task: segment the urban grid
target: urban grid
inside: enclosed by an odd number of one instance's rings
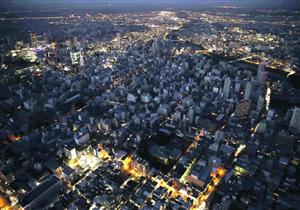
[[[58,1],[18,0],[12,1],[2,0],[0,7],[0,210],[136,210],[182,210],[186,209],[239,210],[300,209],[300,2],[291,0],[283,1],[219,1],[169,0],[161,1],[77,0]]]

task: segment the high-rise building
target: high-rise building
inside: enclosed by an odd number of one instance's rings
[[[260,95],[257,102],[256,110],[259,112],[261,111],[264,106],[264,101],[265,103],[264,97],[263,97]]]
[[[38,42],[38,37],[36,33],[30,33],[30,37],[32,46],[36,46],[37,40]]]
[[[245,92],[244,97],[245,100],[249,100],[251,95],[252,87],[251,81],[250,83],[249,80],[246,84]]]
[[[194,120],[195,111],[193,107],[190,107],[189,109],[188,116],[190,125],[191,124],[195,121]]]
[[[224,132],[220,130],[218,130],[215,132],[214,143],[219,144],[224,138]]]
[[[119,33],[116,38],[116,46],[119,50],[121,48],[122,44],[122,37]]]
[[[70,52],[70,55],[73,66],[74,64],[78,64],[79,59],[81,54],[79,53],[81,52]]]
[[[267,78],[268,72],[266,70],[266,64],[267,63],[264,62],[260,63],[260,64],[257,71],[257,80],[259,84],[264,84]]]
[[[239,93],[240,92],[240,88],[241,84],[239,82],[235,82],[235,86],[234,89],[235,93]]]
[[[228,98],[230,94],[231,82],[230,78],[226,78],[224,82],[224,86],[223,90],[224,98],[227,99],[228,99]]]
[[[48,34],[44,32],[43,34],[43,38],[45,43],[48,44],[49,40]]]
[[[81,145],[85,143],[90,140],[90,136],[88,130],[89,129],[83,129],[83,130],[76,133],[75,132],[74,139],[75,143],[79,145]]]
[[[84,58],[81,52],[79,58],[80,63],[80,67],[84,67]]]
[[[293,111],[293,113],[290,123],[289,127],[291,128],[289,129],[293,129],[298,131],[299,133],[300,131],[300,108],[296,107],[295,107]]]
[[[181,119],[181,113],[178,109],[174,114],[174,120],[176,121],[180,121]]]

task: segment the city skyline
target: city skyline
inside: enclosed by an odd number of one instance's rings
[[[85,1],[81,0],[53,1],[46,0],[8,1],[0,1],[0,210],[103,210],[230,210],[297,209],[300,202],[300,46],[300,12],[297,1],[228,1],[138,0]]]

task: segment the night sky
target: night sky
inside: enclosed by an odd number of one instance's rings
[[[300,0],[1,0],[0,5],[0,10],[3,11],[30,10],[36,10],[44,8],[58,8],[58,9],[67,7],[72,8],[72,7],[77,8],[89,9],[90,8],[98,8],[100,9],[110,7],[113,9],[121,9],[120,8],[129,9],[126,7],[134,7],[138,8],[141,7],[151,9],[159,9],[170,8],[187,9],[200,7],[204,7],[219,6],[228,5],[241,6],[251,8],[270,8],[272,7],[285,8],[289,7],[290,8],[300,7]]]

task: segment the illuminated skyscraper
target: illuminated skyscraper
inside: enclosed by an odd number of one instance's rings
[[[194,120],[195,111],[193,107],[190,107],[189,109],[188,116],[190,125],[191,124],[195,121]]]
[[[82,51],[80,51],[79,54],[79,69],[81,76],[81,84],[82,86],[84,82],[83,79],[85,75],[85,68],[84,59]]]
[[[245,90],[244,98],[245,100],[249,100],[251,95],[252,87],[252,86],[251,82],[247,82]]]
[[[84,67],[84,59],[82,53],[80,53],[80,59],[79,57],[80,62],[80,66],[81,68]]]
[[[268,72],[266,70],[266,64],[267,63],[263,62],[259,65],[257,72],[257,80],[259,84],[264,84],[267,78]]]
[[[80,52],[70,52],[70,55],[73,66],[75,64],[78,64],[78,61],[80,56]]]
[[[215,132],[214,143],[215,143],[219,144],[224,138],[224,132],[220,130],[218,130]]]
[[[230,78],[226,78],[224,82],[224,86],[223,90],[224,98],[227,99],[228,99],[228,98],[230,94],[231,81]]]
[[[45,43],[48,44],[49,40],[48,34],[44,32],[43,34],[43,38]]]
[[[121,48],[122,44],[122,36],[119,34],[118,33],[116,40],[116,46],[119,50]]]
[[[293,113],[290,123],[289,127],[292,129],[294,129],[298,131],[299,133],[300,131],[300,108],[296,107],[295,107],[293,111]]]
[[[265,103],[264,97],[261,96],[261,94],[258,98],[256,109],[256,111],[260,112],[264,106],[264,101]]]
[[[30,37],[32,46],[35,46],[37,41],[38,41],[38,37],[36,33],[30,33]]]

